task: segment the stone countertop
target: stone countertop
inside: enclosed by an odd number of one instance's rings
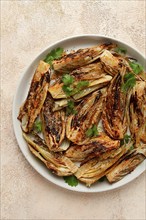
[[[65,37],[82,34],[97,34],[111,36],[123,40],[132,46],[144,53],[146,45],[144,41],[145,37],[145,1],[143,0],[123,0],[119,1],[113,0],[104,1],[64,0],[32,0],[28,1],[22,0],[1,0],[1,47],[2,51],[1,68],[1,109],[2,113],[1,122],[1,164],[2,196],[1,219],[17,220],[29,220],[66,219],[77,220],[88,219],[111,220],[115,219],[122,220],[138,220],[145,219],[145,211],[146,179],[145,172],[132,182],[117,190],[108,192],[92,194],[74,193],[60,188],[47,181],[36,172],[29,164],[21,153],[16,141],[13,130],[12,121],[12,103],[20,75],[28,65],[36,56],[43,49],[49,45]]]

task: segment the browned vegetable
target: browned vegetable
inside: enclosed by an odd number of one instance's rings
[[[101,88],[105,86],[111,81],[112,77],[108,75],[104,74],[102,74],[100,78],[98,74],[97,75],[97,79],[89,80],[88,79],[88,83],[89,83],[87,87],[82,89],[79,91],[75,91],[73,95],[70,95],[76,100],[77,100],[96,90]],[[61,82],[58,82],[53,85],[49,87],[49,91],[53,98],[56,99],[63,99],[68,97],[66,93],[63,90],[63,85],[65,85]],[[76,77],[74,82],[71,87],[74,88],[75,88],[78,83],[79,82],[80,82],[78,78]],[[84,81],[86,81],[85,79]]]
[[[43,162],[44,162],[47,167],[48,168],[54,173],[59,176],[68,176],[73,174],[77,171],[78,167],[68,158],[60,154],[55,153],[51,153],[48,149],[48,148],[38,135],[31,134],[31,136],[24,133],[23,132],[23,136],[25,139],[31,152]]]
[[[94,125],[96,125],[97,126],[100,119],[101,114],[103,105],[103,100],[105,96],[103,95],[107,92],[104,90],[100,91],[97,91],[87,96],[84,100],[80,102],[76,108],[77,112],[77,114],[76,115],[72,115],[68,117],[66,125],[66,135],[69,140],[79,145],[85,144],[89,139],[86,135],[86,131],[91,127]]]
[[[121,88],[122,82],[122,76],[121,74],[117,74],[113,79],[107,91],[107,97],[106,95],[105,105],[103,110],[102,119],[103,126],[106,132],[111,138],[118,139],[123,139],[125,133],[127,129],[127,114],[128,102],[126,93],[122,92]],[[122,74],[124,75],[123,71],[124,72],[126,71],[125,67],[123,67]]]
[[[118,73],[119,67],[120,69],[119,63],[120,65],[121,61],[119,57],[115,57],[110,51],[106,50],[101,54],[100,58],[101,62],[103,65],[103,69],[108,73],[113,76]]]
[[[141,141],[142,142],[146,144],[146,82],[144,81],[137,81],[136,84],[137,85],[133,88],[132,93],[130,100],[129,123],[130,127],[130,131],[134,139],[135,138],[136,140],[136,145],[139,145]]]
[[[21,124],[23,131],[28,132],[29,132],[32,130],[35,119],[36,119],[40,112],[46,97],[49,84],[50,71],[49,66],[50,68],[50,65],[42,61],[40,61],[40,62],[33,77],[28,94],[26,99],[23,105],[21,106],[18,118],[21,122]]]
[[[78,179],[83,182],[86,183],[87,186],[89,186],[98,180],[102,177],[106,175],[108,173],[108,169],[115,163],[126,153],[129,148],[129,146],[127,147],[123,146],[119,148],[112,152],[112,154],[110,154],[108,158],[104,159],[103,160],[104,156],[95,158],[92,159],[83,164],[80,168],[79,167],[77,171],[75,174]]]
[[[133,153],[129,155],[124,157],[124,159],[116,166],[114,166],[114,168],[110,170],[110,171],[106,176],[109,182],[112,183],[116,182],[120,180],[126,175],[132,172],[139,164],[143,162],[145,158],[144,155],[140,154],[137,154]]]
[[[117,46],[111,43],[105,44],[107,43],[103,44],[102,44],[95,47],[90,48],[80,49],[74,52],[68,54],[64,56],[58,60],[54,60],[53,62],[53,66],[54,70],[59,71],[63,71],[61,72],[73,70],[93,62],[93,61],[97,60],[102,52],[106,49],[110,49]]]
[[[47,144],[48,148],[52,151],[61,151],[66,150],[69,146],[69,141],[65,140],[65,112],[62,110],[53,112],[52,107],[53,109],[53,102],[54,102],[50,94],[48,93],[42,109],[41,116],[41,117],[43,124],[43,130],[44,138]]]
[[[98,136],[91,139],[86,143],[80,146],[81,145],[75,145],[73,144],[65,153],[65,155],[73,161],[82,161],[86,159],[88,160],[90,158],[91,160],[91,157],[96,157],[100,156],[104,153],[109,151],[110,152],[112,151],[110,150],[116,149],[120,146],[120,142],[117,140],[113,140],[109,137],[103,133],[99,133]]]

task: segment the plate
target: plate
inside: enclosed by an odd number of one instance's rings
[[[55,43],[48,47],[39,54],[27,68],[22,75],[17,88],[13,103],[13,125],[16,138],[19,146],[23,154],[27,160],[35,170],[45,178],[55,184],[66,189],[81,192],[91,193],[107,191],[115,189],[124,185],[135,179],[137,177],[142,173],[143,173],[146,168],[146,162],[141,163],[135,170],[116,183],[110,185],[107,181],[102,182],[98,182],[92,185],[90,188],[80,183],[76,187],[72,187],[68,185],[64,182],[63,178],[54,175],[47,169],[43,163],[42,163],[35,157],[32,154],[29,150],[26,143],[23,139],[19,121],[17,119],[19,109],[26,97],[29,89],[30,83],[36,68],[40,60],[45,58],[49,51],[58,47],[62,47],[66,50],[84,48],[94,46],[99,43],[106,42],[110,42],[117,43],[119,47],[126,48],[129,55],[137,59],[140,64],[144,66],[145,59],[141,53],[127,44],[123,42],[109,37],[93,35],[81,35],[79,36],[75,36],[64,39]]]

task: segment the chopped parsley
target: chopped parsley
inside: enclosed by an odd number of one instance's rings
[[[125,133],[124,138],[125,143],[129,143],[130,139],[131,141],[131,136],[127,134],[126,135]]]
[[[68,115],[73,114],[77,114],[77,111],[74,109],[75,105],[74,107],[74,103],[71,99],[70,101],[69,99],[68,104],[66,108],[66,114]]]
[[[70,85],[74,82],[74,78],[70,75],[69,74],[65,74],[64,76],[63,74],[62,81],[63,82],[65,86],[69,86]]]
[[[40,133],[42,130],[42,122],[38,120],[36,120],[34,124],[34,130],[38,133]]]
[[[75,188],[78,184],[78,179],[73,175],[69,176],[64,176],[63,178],[68,185],[72,187],[74,187],[75,185]]]
[[[127,92],[129,88],[130,89],[134,87],[136,83],[136,79],[135,75],[138,74],[143,71],[143,68],[138,62],[134,61],[129,61],[129,64],[133,71],[133,72],[126,73],[124,77],[124,82],[122,86],[122,88],[121,86],[123,92]]]
[[[59,59],[62,55],[64,50],[62,50],[64,49],[59,47],[56,49],[50,51],[52,52],[49,52],[44,60],[45,62],[50,64],[51,65],[52,65],[52,61],[55,59]]]
[[[134,74],[132,73],[126,73],[124,77],[124,85],[123,83],[121,88],[123,92],[127,92],[128,89],[130,89],[134,87],[136,83],[136,79]]]
[[[73,88],[69,86],[63,85],[62,88],[64,92],[68,97],[72,95],[73,93]]]
[[[135,74],[138,74],[143,71],[143,66],[138,63],[139,62],[134,61],[130,62],[132,61],[129,61],[129,64]]]
[[[76,86],[77,90],[79,91],[88,86],[89,86],[89,82],[87,81],[82,81],[78,82],[78,84]]]
[[[124,48],[119,47],[115,48],[115,52],[122,54],[126,54],[127,52],[128,51]]]
[[[64,92],[68,97],[73,95],[79,92],[84,88],[86,88],[89,84],[89,82],[87,81],[79,81],[75,86],[74,81],[74,79],[71,75],[67,74],[65,74],[62,78],[63,85],[62,88]]]
[[[88,87],[89,83],[88,81],[79,81],[75,86],[74,84],[74,88],[72,94],[73,95],[79,92],[85,88]]]
[[[97,127],[98,126],[94,125],[86,131],[86,136],[89,137],[94,137],[98,136],[98,132]]]
[[[131,140],[131,136],[127,134],[125,134],[123,139],[120,141],[120,145],[123,146],[121,145],[128,144]]]

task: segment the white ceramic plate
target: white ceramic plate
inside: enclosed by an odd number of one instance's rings
[[[135,58],[144,66],[145,59],[142,54],[125,43],[112,38],[102,36],[92,35],[83,35],[81,36],[76,36],[64,39],[50,46],[39,54],[23,73],[18,85],[14,99],[13,106],[13,121],[14,131],[20,148],[25,157],[35,170],[48,180],[57,185],[70,190],[81,192],[101,192],[110,190],[115,189],[124,185],[135,179],[137,177],[144,171],[146,167],[146,163],[145,161],[140,165],[130,174],[126,176],[120,181],[114,184],[110,184],[105,181],[101,183],[98,182],[89,188],[82,184],[78,184],[77,188],[69,186],[64,182],[63,178],[55,176],[47,169],[43,163],[42,163],[34,156],[30,152],[22,136],[22,132],[21,130],[19,121],[17,119],[19,109],[25,99],[27,95],[31,80],[35,70],[40,60],[45,58],[49,51],[58,47],[62,47],[66,50],[84,48],[96,45],[102,42],[113,42],[118,44],[119,46],[127,49],[129,55]]]

